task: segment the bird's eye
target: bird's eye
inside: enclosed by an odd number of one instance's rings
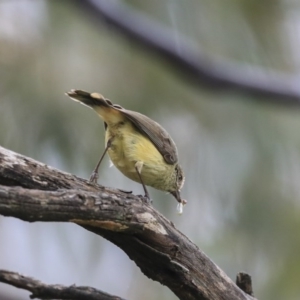
[[[182,181],[183,178],[181,174],[178,176],[178,180],[181,181]]]

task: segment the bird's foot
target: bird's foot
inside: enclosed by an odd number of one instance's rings
[[[148,196],[150,195],[143,195],[145,196],[141,195],[138,195],[139,199],[140,198],[145,202],[149,204],[152,204],[153,202],[153,200]]]
[[[95,184],[97,184],[98,178],[99,176],[97,172],[93,171],[93,172],[90,177],[89,182]]]

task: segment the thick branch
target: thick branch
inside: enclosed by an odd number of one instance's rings
[[[214,300],[223,299],[221,300],[254,299],[241,290],[194,244],[185,236],[177,230],[171,222],[166,219],[150,205],[137,196],[100,186],[91,186],[85,181],[76,177],[48,167],[36,161],[19,155],[0,147],[0,201],[0,215],[16,217],[29,222],[42,221],[67,221],[76,223],[116,244],[137,264],[145,275],[169,287],[180,299]]]
[[[4,270],[0,270],[0,282],[6,283],[13,286],[30,291],[33,294],[29,296],[32,299],[36,298],[45,299],[58,299],[99,300],[125,300],[125,299],[115,296],[110,295],[99,290],[89,287],[82,286],[78,286],[73,285],[68,287],[60,285],[48,285],[41,282],[30,277],[22,275],[18,273]]]
[[[155,53],[160,56],[179,72],[182,78],[189,82],[193,82],[200,86],[205,85],[216,90],[230,89],[257,96],[263,96],[260,100],[287,105],[300,105],[300,93],[299,78],[276,72],[267,72],[266,70],[248,65],[241,65],[211,58],[200,51],[198,47],[182,36],[178,38],[181,42],[180,51],[178,48],[172,30],[150,19],[145,15],[123,4],[119,1],[95,0],[77,0],[71,2],[75,3],[86,11],[89,17],[93,16],[95,21],[102,26],[103,21],[132,41],[142,46],[147,50]]]

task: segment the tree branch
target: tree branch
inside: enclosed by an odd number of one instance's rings
[[[241,272],[237,274],[236,278],[236,282],[237,286],[243,290],[246,293],[252,296],[253,296],[252,281],[251,277],[250,275],[246,273]]]
[[[299,78],[276,72],[268,72],[261,68],[248,65],[242,65],[208,57],[208,56],[200,51],[198,46],[196,46],[184,37],[180,35],[181,46],[179,51],[173,36],[173,31],[165,26],[152,20],[144,14],[135,10],[120,2],[101,0],[75,0],[71,2],[75,3],[88,14],[89,19],[92,16],[97,24],[103,25],[103,21],[116,30],[135,43],[160,56],[174,68],[176,69],[178,74],[189,83],[193,82],[198,86],[206,86],[211,88],[220,90],[229,89],[256,96],[264,96],[258,100],[287,105],[300,105],[300,93]]]
[[[180,299],[191,300],[220,300],[254,299],[237,287],[219,267],[214,264],[202,251],[185,236],[175,228],[173,224],[164,217],[140,197],[109,188],[90,184],[84,180],[49,167],[36,161],[0,147],[0,214],[18,218],[28,222],[43,221],[62,221],[76,223],[110,241],[122,249],[140,268],[145,275],[169,287]]]
[[[30,291],[33,294],[29,296],[32,299],[36,298],[45,299],[58,299],[99,300],[125,300],[125,299],[115,296],[110,295],[101,291],[90,287],[80,286],[77,287],[74,285],[68,287],[61,285],[48,285],[41,282],[30,277],[22,275],[18,273],[4,270],[0,270],[0,282],[6,283],[13,286]]]

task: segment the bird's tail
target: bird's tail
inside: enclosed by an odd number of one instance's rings
[[[109,100],[104,98],[101,94],[95,93],[90,93],[80,90],[72,90],[66,93],[70,98],[81,103],[93,108],[104,121],[105,123],[110,124],[115,124],[123,121],[125,117],[119,110],[121,107],[117,105],[113,105]]]
[[[66,93],[70,98],[76,101],[78,101],[82,103],[95,109],[95,107],[99,106],[110,107],[111,105],[110,101],[105,99],[101,94],[95,93],[90,93],[80,90],[74,90],[74,89],[69,92]]]

